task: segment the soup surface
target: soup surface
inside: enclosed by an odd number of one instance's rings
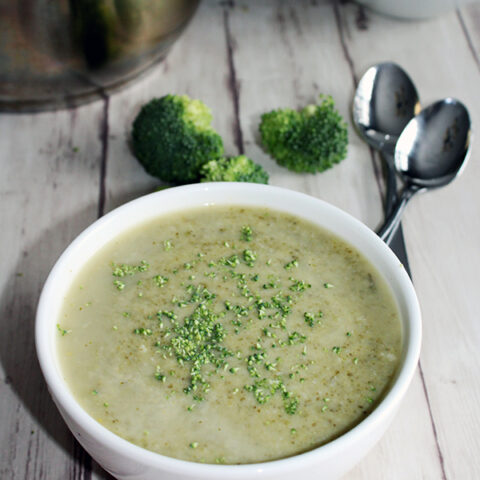
[[[401,347],[401,322],[391,293],[372,265],[350,245],[307,221],[268,209],[209,206],[162,217],[119,236],[89,260],[70,288],[58,324],[58,350],[63,375],[77,400],[92,417],[119,436],[148,449],[172,457],[198,462],[235,464],[266,461],[296,454],[328,442],[358,423],[371,411],[387,389],[398,364]]]

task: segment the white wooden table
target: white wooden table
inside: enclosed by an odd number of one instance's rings
[[[468,106],[475,125],[480,125],[480,6],[470,6],[429,21],[409,22],[389,19],[344,2],[256,0],[223,1],[205,0],[189,27],[164,62],[132,86],[101,101],[70,110],[30,115],[0,115],[0,266],[0,479],[86,480],[111,478],[86,454],[69,433],[48,394],[35,355],[33,337],[35,309],[40,289],[53,263],[70,241],[95,219],[124,202],[151,191],[159,183],[145,173],[129,150],[127,142],[131,124],[142,102],[167,93],[185,93],[203,100],[215,113],[214,125],[224,138],[227,153],[244,152],[266,167],[274,184],[309,193],[341,207],[374,229],[382,220],[383,186],[380,161],[350,128],[349,158],[329,171],[318,175],[296,175],[276,165],[259,147],[257,129],[260,113],[282,106],[298,107],[315,100],[319,92],[332,94],[341,113],[348,119],[355,84],[368,65],[389,59],[402,65],[414,79],[424,105],[443,97],[456,96]],[[472,157],[464,175],[446,189],[415,198],[406,213],[403,225],[412,273],[424,316],[424,340],[420,364],[398,416],[376,448],[346,477],[351,480],[392,479],[480,479],[480,280],[480,178],[479,151],[474,144]]]

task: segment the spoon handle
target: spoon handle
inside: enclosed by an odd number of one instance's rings
[[[408,202],[412,197],[415,194],[421,189],[412,185],[408,185],[402,192],[397,203],[381,228],[378,233],[381,239],[385,241],[385,243],[389,244],[399,225],[401,217],[406,206]]]
[[[385,210],[387,218],[391,214],[397,199],[397,181],[393,155],[389,153],[383,152],[383,158],[385,162],[386,182],[386,193]]]

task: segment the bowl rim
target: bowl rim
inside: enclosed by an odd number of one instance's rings
[[[247,475],[271,475],[296,469],[300,466],[327,459],[372,432],[377,424],[396,410],[412,379],[419,359],[422,332],[420,307],[413,285],[407,273],[394,253],[376,234],[360,221],[339,208],[313,196],[276,186],[229,182],[215,182],[174,187],[137,198],[113,210],[94,222],[75,238],[58,259],[47,278],[39,299],[35,323],[35,337],[36,349],[41,369],[53,398],[68,415],[98,441],[124,457],[153,468],[160,468],[166,471],[194,475],[198,478],[221,479],[227,474],[233,479]],[[166,207],[169,213],[214,204],[226,205],[263,206],[281,211],[289,211],[290,207],[278,208],[270,206],[274,199],[287,201],[300,217],[305,218],[299,209],[308,206],[343,222],[344,227],[356,232],[374,249],[378,258],[376,262],[369,258],[391,289],[398,306],[398,296],[403,295],[408,314],[402,321],[404,325],[404,347],[403,356],[390,389],[371,413],[354,427],[333,440],[311,450],[288,457],[264,462],[234,465],[203,464],[169,457],[140,447],[115,434],[99,423],[84,410],[74,398],[62,376],[51,345],[57,317],[50,314],[50,301],[56,290],[56,284],[71,257],[77,255],[88,241],[122,220],[138,208],[163,204],[184,197],[192,207]],[[387,270],[392,272],[399,291],[394,291],[392,285],[378,265],[380,259]],[[144,223],[155,216],[150,214],[121,227],[120,231],[127,231],[135,225]],[[221,196],[245,195],[245,201],[230,201]],[[364,250],[358,246],[358,239],[343,238],[368,257]],[[325,225],[326,229],[336,234],[331,225]],[[318,218],[317,225],[322,226],[322,220]],[[117,233],[112,235],[109,241],[116,237]],[[196,199],[203,196],[202,202]],[[205,201],[208,197],[215,200]]]

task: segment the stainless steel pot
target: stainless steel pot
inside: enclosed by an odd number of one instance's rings
[[[105,93],[126,83],[165,57],[170,47],[180,34],[194,13],[200,0],[0,0],[0,111],[34,111],[66,107],[87,102],[105,95]]]

